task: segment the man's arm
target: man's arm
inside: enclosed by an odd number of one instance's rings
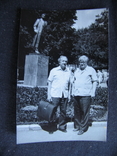
[[[48,88],[47,95],[47,99],[50,103],[52,101],[51,92],[51,86],[52,82],[50,81],[48,81]]]
[[[95,97],[95,92],[97,87],[98,77],[97,79],[97,74],[94,68],[92,68],[92,84],[93,82],[92,87],[91,97]]]
[[[92,90],[91,97],[95,97],[95,93],[97,85],[97,81],[94,81],[92,86]]]
[[[37,26],[39,22],[39,19],[37,19],[34,24],[33,29],[34,27],[34,32],[37,33],[38,31]]]
[[[73,85],[75,78],[73,74],[71,72],[69,83],[69,88],[68,97],[68,101],[72,100],[71,99],[73,87]]]
[[[70,81],[68,89],[68,102],[70,102],[71,98],[71,90],[72,92],[71,88],[72,90],[72,85]]]

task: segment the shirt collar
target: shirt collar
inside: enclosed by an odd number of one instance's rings
[[[85,72],[84,71],[88,70],[88,64],[84,70],[81,70],[79,67],[78,70],[79,71]]]
[[[67,67],[65,70],[62,70],[60,66],[59,65],[57,70],[67,71],[68,71]]]

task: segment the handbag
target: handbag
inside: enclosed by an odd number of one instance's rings
[[[38,105],[37,115],[39,118],[40,119],[45,120],[51,122],[55,121],[56,119],[56,108],[52,103],[45,101],[41,100]]]

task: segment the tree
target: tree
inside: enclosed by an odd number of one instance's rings
[[[90,64],[96,68],[108,68],[108,10],[104,10],[101,14],[96,16],[95,22],[91,24],[88,28],[82,29],[81,29],[76,32],[78,36],[78,40],[75,46],[76,54],[77,55],[84,55],[82,54],[88,55],[91,60],[90,60],[89,64]]]
[[[47,21],[47,26],[44,27],[41,37],[40,42],[39,49],[40,53],[48,56],[49,54],[50,62],[49,60],[50,69],[54,67],[58,64],[58,61],[57,60],[60,55],[63,55],[70,56],[70,59],[69,61],[72,62],[74,58],[72,56],[71,58],[71,53],[73,48],[74,48],[74,39],[75,35],[74,33],[75,31],[76,30],[71,27],[76,19],[76,11],[74,10],[68,10],[64,11],[59,11],[45,12],[46,15],[44,20]],[[20,59],[19,63],[24,66],[24,61],[22,64],[22,61],[26,54],[27,54],[34,51],[33,50],[31,47],[33,36],[34,36],[33,25],[36,19],[41,17],[42,11],[22,10],[21,22],[20,33],[20,40],[19,49],[20,53],[21,51],[23,52],[19,54],[22,55],[19,57]]]
[[[69,62],[72,62],[73,58],[72,56],[71,58],[71,54],[73,47],[74,49],[74,39],[75,33],[74,35],[75,30],[71,27],[73,25],[74,21],[75,18],[76,20],[76,11],[61,11],[63,12],[57,11],[55,11],[48,13],[46,16],[48,24],[48,25],[45,29],[42,40],[40,44],[42,45],[40,50],[44,52],[47,51],[50,57],[50,62],[51,68],[58,64],[57,60],[60,55],[65,55],[69,57],[70,56]]]

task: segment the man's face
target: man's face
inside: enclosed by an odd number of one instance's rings
[[[41,14],[43,15],[40,17],[44,18],[45,16],[45,14]]]
[[[63,69],[65,69],[68,61],[66,57],[61,57],[60,62],[60,67]]]
[[[85,69],[87,65],[87,61],[83,60],[80,60],[79,63],[79,67],[82,71],[83,70]]]

